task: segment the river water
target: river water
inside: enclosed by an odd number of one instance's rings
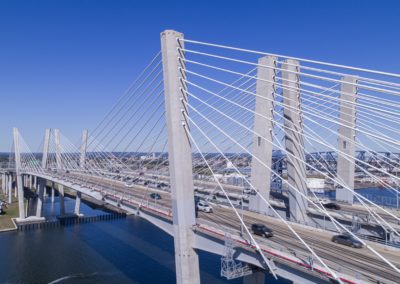
[[[124,219],[54,228],[40,229],[28,231],[17,231],[5,233],[0,233],[0,283],[124,283],[175,283],[175,272],[173,238],[139,217],[130,216]],[[220,257],[212,254],[200,252],[199,254],[202,283],[242,283],[242,279],[228,281],[220,277]],[[48,198],[45,203],[45,216],[55,216],[59,211],[58,201],[57,197],[53,206]],[[81,210],[84,215],[95,215],[103,212],[93,209],[82,203]],[[74,200],[66,198],[66,212],[73,212]],[[277,281],[268,276],[265,283],[291,283],[282,279]]]

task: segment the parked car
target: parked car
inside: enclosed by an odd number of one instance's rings
[[[273,232],[272,229],[269,228],[263,224],[257,223],[253,224],[252,223],[251,230],[252,230],[254,234],[261,236],[267,237],[271,237],[273,236]]]
[[[198,210],[204,212],[208,213],[212,213],[213,211],[212,207],[206,202],[204,201],[199,201],[197,204],[197,206]]]
[[[354,238],[350,235],[344,234],[339,234],[341,235],[336,235],[332,237],[332,242],[345,245],[350,246],[354,248],[362,248],[363,246],[363,244],[359,241]]]
[[[156,193],[151,193],[150,196],[152,199],[156,199],[157,200],[161,199],[161,198],[160,194]]]
[[[340,205],[336,204],[338,203],[331,202],[327,202],[329,203],[323,203],[323,206],[328,209],[340,210],[341,209]]]

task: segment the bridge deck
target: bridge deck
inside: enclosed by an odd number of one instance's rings
[[[370,282],[382,281],[386,283],[398,283],[399,275],[385,263],[365,248],[361,249],[356,249],[331,242],[332,233],[314,229],[297,224],[290,223],[300,235],[330,267],[351,279],[357,279]],[[82,176],[69,174],[68,178],[38,174],[37,175],[80,191],[85,188],[85,193],[90,192],[93,197],[108,200],[108,198],[114,199],[116,206],[120,200],[132,202],[132,208],[139,206],[151,208],[158,208],[160,211],[154,210],[151,214],[165,218],[164,213],[171,219],[171,198],[168,192],[137,185],[128,188],[121,182],[117,182],[98,177],[86,176],[84,180],[77,180]],[[304,264],[308,263],[310,254],[301,243],[288,229],[284,224],[280,223],[277,219],[244,210],[242,213],[247,226],[253,223],[261,222],[272,228],[275,236],[267,240],[256,236],[257,240],[266,248],[272,248],[283,253],[300,260]],[[224,230],[236,236],[240,235],[240,224],[232,210],[223,206],[215,204],[213,208],[215,213],[199,213],[198,224],[211,225],[215,228]],[[381,246],[374,243],[368,242],[369,245],[396,265],[400,267],[399,251],[392,251],[386,250]],[[150,199],[150,193],[157,192],[162,196],[160,200]],[[275,258],[277,262],[280,258]]]

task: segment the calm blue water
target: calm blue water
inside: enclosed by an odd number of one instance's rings
[[[126,219],[56,228],[18,232],[0,233],[0,240],[1,254],[0,261],[0,283],[175,283],[175,269],[172,238],[149,223],[137,217],[131,216]],[[220,278],[220,257],[209,253],[200,253],[201,283],[242,283],[242,279],[228,281]],[[48,198],[45,204],[45,215],[56,215],[59,209],[57,200],[53,207]],[[86,205],[82,203],[82,212],[87,215],[95,215],[102,211],[92,209]],[[66,212],[72,212],[74,205],[73,200],[66,198]],[[268,277],[265,283],[291,283],[283,280],[276,281]]]
[[[364,188],[362,189],[357,189],[356,192],[370,200],[376,204],[391,207],[400,207],[400,204],[397,199],[397,192],[396,194],[393,190],[386,188]],[[336,195],[336,191],[325,192],[325,196],[334,199]],[[357,198],[355,197],[353,201],[358,202]],[[400,199],[400,194],[399,197]]]

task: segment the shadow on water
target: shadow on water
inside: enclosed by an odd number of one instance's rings
[[[173,238],[139,217],[131,216],[125,219],[63,227],[0,234],[0,241],[2,249],[2,256],[0,260],[0,283],[175,283],[175,266],[174,259]],[[243,283],[242,279],[228,281],[220,277],[220,257],[209,253],[200,252],[201,283]],[[49,216],[55,216],[59,211],[58,198],[53,205],[48,198],[45,203],[45,213]],[[103,211],[90,208],[87,204],[82,204],[82,213],[95,215]],[[67,212],[73,212],[74,200],[66,199],[66,206]],[[269,276],[265,283],[291,283],[281,280],[273,282]]]

